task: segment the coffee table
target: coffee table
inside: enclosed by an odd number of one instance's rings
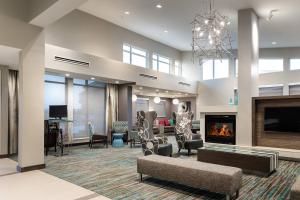
[[[279,153],[275,151],[265,150],[255,148],[247,147],[241,147],[233,145],[208,144],[207,144],[205,146],[198,149],[198,153],[197,158],[198,161],[205,162],[222,165],[237,167],[242,169],[244,173],[253,174],[267,177],[275,171],[278,167],[278,161]]]

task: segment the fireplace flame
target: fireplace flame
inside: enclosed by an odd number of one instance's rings
[[[210,130],[208,134],[214,136],[219,136],[228,137],[232,135],[232,131],[230,130],[228,125],[227,124],[223,124],[222,123],[221,128],[218,128],[216,124],[212,124]]]

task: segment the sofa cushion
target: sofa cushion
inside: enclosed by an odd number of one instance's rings
[[[169,120],[170,126],[174,126],[175,124],[173,119],[171,119]]]
[[[164,125],[166,126],[170,126],[169,120],[167,119],[164,120]]]

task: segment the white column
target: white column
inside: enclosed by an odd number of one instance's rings
[[[71,78],[67,78],[66,81],[66,99],[68,110],[68,120],[74,121],[73,120],[73,112],[74,108],[73,103],[73,79]],[[73,123],[68,123],[67,127],[68,137],[68,141],[69,143],[73,143]]]
[[[1,129],[0,130],[0,158],[4,157],[8,157],[8,67],[2,66],[0,66],[1,73],[0,74],[0,83],[1,81],[0,88],[0,92],[1,96],[0,101],[1,108],[0,125]]]
[[[258,18],[252,9],[238,10],[238,49],[239,71],[238,80],[239,100],[237,120],[237,145],[243,145],[252,146],[252,97],[257,96],[258,92],[257,85],[258,70],[259,48]]]
[[[41,33],[22,50],[20,57],[19,79],[20,83],[19,94],[19,136],[18,159],[18,171],[26,171],[35,168],[44,168],[44,76],[45,54],[45,34],[43,30]]]

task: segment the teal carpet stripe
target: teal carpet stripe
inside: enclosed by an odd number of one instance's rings
[[[190,200],[201,199],[205,200],[220,199],[225,199],[224,195],[209,192],[170,182],[158,180],[150,177],[146,178],[144,182],[139,182],[138,174],[136,172],[136,158],[142,155],[141,148],[131,148],[127,147],[121,148],[101,148],[90,149],[85,145],[80,147],[72,147],[70,154],[62,157],[57,157],[50,155],[46,157],[46,164],[47,168],[42,170],[50,174],[70,182],[83,187],[99,194],[115,200],[123,199],[134,200],[163,200],[185,199]],[[292,185],[294,183],[296,176],[300,174],[300,163],[287,161],[280,161],[279,165],[279,169],[268,178],[249,175],[243,175],[242,187],[240,191],[240,200],[257,200],[261,199],[266,200],[280,200],[287,199]],[[189,159],[196,160],[196,156],[195,151],[192,156],[187,157],[184,151],[178,159]]]

